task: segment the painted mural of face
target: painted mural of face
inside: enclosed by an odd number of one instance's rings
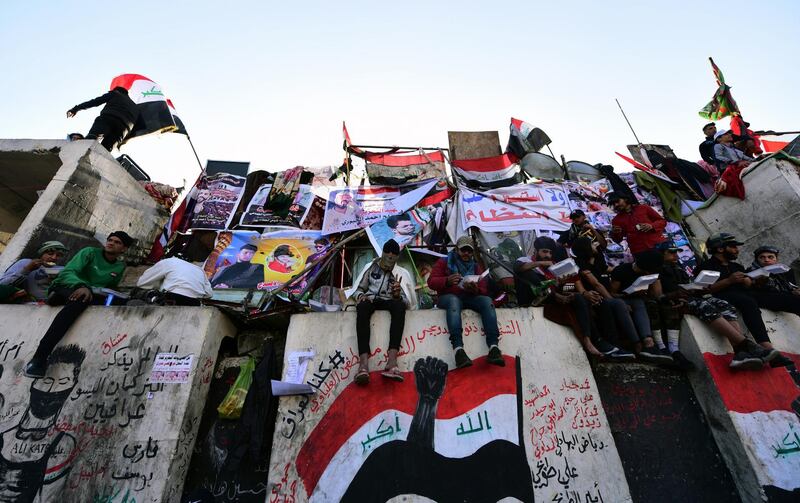
[[[46,377],[35,379],[31,385],[30,392],[30,412],[35,418],[45,419],[56,415],[69,397],[76,384],[76,366],[71,363],[57,363],[50,366]]]

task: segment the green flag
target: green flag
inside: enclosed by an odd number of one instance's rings
[[[709,58],[718,87],[712,99],[699,113],[700,116],[709,120],[715,121],[734,113],[739,114],[739,109],[730,92],[731,87],[725,84],[724,77],[721,71],[714,62],[712,58]]]

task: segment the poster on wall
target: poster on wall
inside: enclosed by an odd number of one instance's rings
[[[552,184],[540,184],[500,188],[478,193],[462,187],[459,192],[462,225],[464,229],[475,226],[484,231],[497,232],[519,230],[551,230],[562,231],[568,229],[571,223],[569,218],[570,208],[568,195],[560,185]]]
[[[265,184],[260,186],[253,196],[240,220],[240,225],[247,227],[286,226],[299,227],[308,213],[314,197],[310,185],[303,184],[299,185],[290,204],[286,205],[284,215],[278,215],[271,209],[269,204],[272,191],[272,184]]]
[[[320,244],[324,241],[321,248],[326,249],[327,242],[318,231],[285,230],[263,234],[253,231],[234,231],[222,234],[218,239],[226,239],[230,242],[217,257],[210,256],[208,260],[213,260],[213,264],[206,264],[205,270],[209,273],[212,287],[216,289],[225,289],[229,288],[271,290],[290,280],[305,268],[307,263],[313,262],[318,255]]]
[[[269,212],[263,208],[266,202],[272,186],[271,184],[262,184],[257,190],[248,204],[247,207],[240,220],[240,225],[245,226],[261,226],[265,224],[260,223],[265,220]]]
[[[193,229],[224,230],[228,227],[244,191],[246,178],[223,173],[219,173],[203,177],[198,186],[197,198],[193,208],[189,227]]]
[[[395,187],[382,186],[356,187],[331,190],[326,207],[322,230],[323,235],[342,232],[369,226],[388,217],[403,213],[417,204],[436,184],[436,179],[419,184],[412,184]]]
[[[408,245],[422,244],[420,233],[431,218],[431,214],[424,208],[419,208],[397,215],[391,216],[374,224],[368,228],[367,232],[370,242],[378,254],[381,255],[384,244],[392,238],[400,245],[401,250]]]

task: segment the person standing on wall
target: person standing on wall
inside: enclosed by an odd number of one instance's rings
[[[45,377],[48,365],[48,358],[54,348],[77,319],[90,304],[101,305],[105,300],[102,295],[93,295],[92,288],[112,288],[118,285],[125,269],[125,263],[119,259],[135,241],[125,231],[114,231],[109,235],[103,248],[87,247],[82,249],[69,261],[61,272],[52,282],[49,289],[48,305],[57,306],[64,306],[55,317],[47,331],[42,338],[34,355],[23,371],[27,377],[38,378]]]
[[[75,116],[79,111],[105,104],[100,114],[95,120],[85,139],[98,139],[102,138],[101,143],[109,152],[122,141],[133,128],[139,116],[138,105],[129,97],[127,89],[118,86],[101,96],[75,106],[66,112],[68,118]]]
[[[446,319],[451,343],[455,352],[455,363],[457,368],[472,366],[472,362],[463,347],[461,313],[463,309],[472,309],[480,314],[486,335],[486,343],[489,348],[487,359],[489,363],[504,367],[505,361],[499,347],[499,331],[495,309],[491,299],[488,295],[488,278],[482,278],[476,282],[464,281],[469,276],[482,275],[484,268],[475,260],[473,241],[467,234],[457,239],[456,247],[449,252],[447,256],[437,261],[428,280],[428,285],[439,293],[438,307],[446,310]]]

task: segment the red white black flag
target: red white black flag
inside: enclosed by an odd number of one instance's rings
[[[122,87],[128,90],[128,94],[132,101],[137,104],[139,111],[139,117],[132,130],[123,141],[123,143],[135,137],[142,136],[153,133],[176,131],[178,127],[169,108],[167,100],[162,89],[158,84],[146,77],[138,74],[123,74],[114,78],[111,83],[110,88]]]

